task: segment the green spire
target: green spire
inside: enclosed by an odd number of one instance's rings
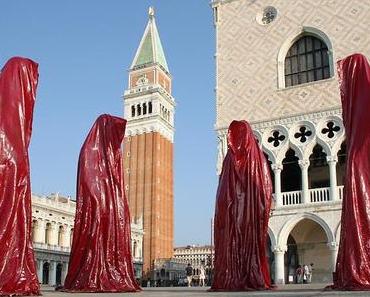
[[[155,20],[154,15],[154,10],[151,6],[149,9],[149,20],[140,43],[139,47],[137,51],[133,62],[131,66],[131,69],[139,68],[145,65],[157,63],[161,65],[168,73],[169,71],[168,66],[166,60],[161,42]]]

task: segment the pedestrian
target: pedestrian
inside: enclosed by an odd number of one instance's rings
[[[304,264],[303,267],[303,281],[304,283],[308,283],[309,274],[309,270],[308,265]]]
[[[203,265],[202,264],[200,268],[199,281],[199,286],[200,286],[204,287],[205,285],[205,270]]]
[[[309,274],[308,277],[307,282],[310,283],[311,283],[312,279],[312,277],[313,265],[315,264],[311,263],[310,264],[308,267]]]
[[[296,270],[296,280],[298,284],[302,283],[303,271],[301,264],[300,266],[299,264]]]
[[[193,269],[190,263],[188,263],[188,265],[185,270],[186,270],[186,274],[188,283],[188,287],[192,287],[191,286],[192,281]]]

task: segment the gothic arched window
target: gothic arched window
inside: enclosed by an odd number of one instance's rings
[[[290,48],[285,58],[285,86],[287,87],[301,84],[314,81],[322,80],[330,77],[329,56],[327,44],[320,39],[311,35],[304,35],[295,42]]]

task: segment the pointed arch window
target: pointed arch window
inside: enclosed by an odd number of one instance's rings
[[[330,77],[330,71],[328,47],[323,40],[311,35],[303,35],[291,46],[285,58],[285,86],[287,87],[301,84],[314,81],[322,80]]]

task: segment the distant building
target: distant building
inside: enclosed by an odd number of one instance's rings
[[[174,248],[174,258],[179,260],[186,264],[190,263],[193,269],[193,275],[195,279],[198,279],[200,272],[200,268],[203,264],[206,272],[206,277],[208,278],[213,266],[214,254],[214,249],[209,245],[200,246],[198,245],[189,245],[184,247],[178,247]]]
[[[36,261],[38,278],[40,283],[54,286],[63,284],[68,270],[69,257],[73,235],[74,220],[76,207],[76,202],[70,199],[70,197],[64,197],[58,194],[51,194],[49,197],[32,195],[32,238]],[[142,241],[143,233],[142,226],[137,224],[131,224],[131,236],[133,260],[137,278],[141,278],[142,264]]]
[[[52,285],[62,284],[67,274],[70,250],[73,233],[74,220],[76,205],[70,198],[63,197],[57,194],[53,194],[47,197],[43,197],[32,195],[32,237],[37,265],[37,272],[40,283]]]
[[[156,259],[154,262],[153,279],[151,279],[151,286],[176,286],[184,284],[183,281],[185,277],[185,269],[187,265],[182,261],[178,259],[174,258],[168,259]]]
[[[213,0],[214,22],[216,30],[216,129],[219,142],[218,173],[227,150],[227,130],[232,120],[248,120],[271,166],[271,175],[274,185],[274,202],[268,230],[269,238],[268,251],[272,278],[275,283],[292,282],[297,265],[314,263],[313,282],[330,282],[335,267],[341,228],[340,223],[343,193],[343,179],[345,175],[346,146],[341,107],[336,61],[359,51],[370,58],[370,2],[358,0],[338,1],[274,0]]]
[[[124,177],[126,184],[125,192],[128,198],[132,223],[142,221],[144,230],[143,249],[143,277],[153,279],[154,259],[171,258],[173,251],[173,228],[174,224],[173,213],[173,203],[174,199],[173,188],[173,157],[174,123],[175,101],[171,94],[172,86],[172,80],[162,46],[155,20],[154,10],[150,8],[149,19],[129,72],[128,88],[124,93],[124,118],[127,119],[126,136],[124,140]]]

